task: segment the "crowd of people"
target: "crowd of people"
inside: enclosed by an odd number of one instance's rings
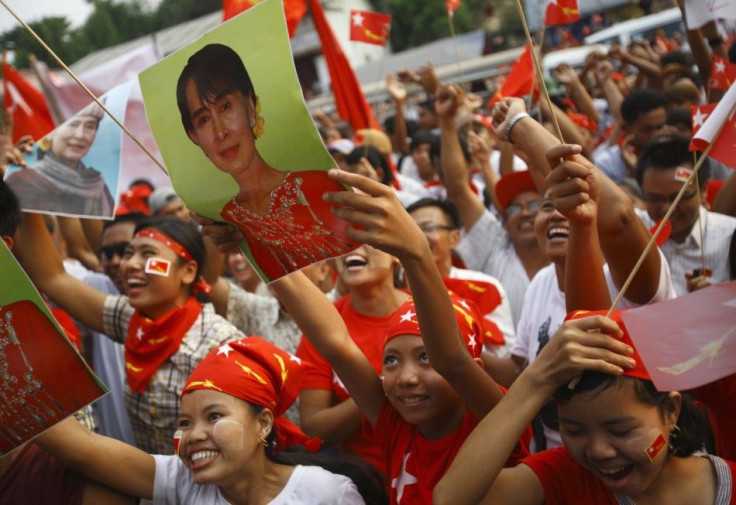
[[[673,41],[665,38],[590,55],[582,70],[563,65],[553,72],[558,85],[550,100],[497,96],[487,102],[455,84],[441,82],[429,66],[387,77],[393,107],[382,129],[351,131],[344,120],[317,110],[313,117],[337,168],[321,175],[335,188],[351,187],[358,191],[327,191],[324,199],[331,215],[347,222],[346,241],[360,245],[345,256],[316,263],[266,285],[239,251],[243,230],[190,213],[174,189],[136,180],[122,197],[113,221],[23,213],[11,187],[0,180],[0,234],[52,309],[65,314],[65,329],[80,336],[81,353],[111,392],[0,460],[0,504],[34,503],[391,504],[463,503],[556,504],[735,504],[736,432],[733,427],[736,375],[686,391],[657,391],[620,314],[625,310],[671,300],[736,278],[736,165],[706,159],[693,179],[698,156],[689,150],[692,133],[691,106],[718,100],[723,92],[708,86],[714,56],[736,56],[712,23]],[[181,83],[181,120],[195,144],[217,154],[218,135],[209,137],[205,123],[193,124],[190,102],[196,102],[197,116],[257,110],[253,87],[218,90],[214,99],[185,74]],[[21,160],[29,141],[16,145],[0,134],[0,172]],[[681,191],[665,235],[650,249],[651,234]],[[258,121],[242,122],[229,135],[257,138]],[[248,176],[248,166],[233,158],[229,162]],[[421,90],[411,98],[404,83]]]

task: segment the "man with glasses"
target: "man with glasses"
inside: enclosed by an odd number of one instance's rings
[[[697,180],[690,183],[670,218],[672,232],[661,248],[670,265],[674,287],[678,296],[711,283],[724,282],[729,280],[726,258],[731,237],[736,227],[736,218],[706,210],[700,203],[705,201],[709,171],[709,159],[698,171]],[[646,211],[638,214],[650,228],[664,216],[693,171],[693,153],[688,150],[689,137],[678,134],[665,134],[653,138],[641,155],[636,173],[637,181],[642,188]],[[701,249],[701,227],[702,231],[702,254]]]
[[[515,331],[508,297],[504,288],[497,279],[484,273],[460,268],[453,265],[454,250],[460,240],[460,224],[457,211],[452,203],[431,198],[424,198],[408,206],[407,210],[427,238],[436,265],[449,289],[461,296],[475,302],[485,317],[484,333],[485,349],[501,358],[507,354],[515,338]]]

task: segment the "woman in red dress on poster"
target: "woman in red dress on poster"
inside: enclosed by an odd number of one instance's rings
[[[321,198],[324,191],[338,191],[344,188],[327,177],[324,171],[283,171],[270,166],[259,154],[255,144],[257,138],[263,134],[265,120],[260,114],[260,103],[249,75],[239,55],[229,47],[219,44],[209,44],[190,57],[179,78],[177,85],[177,101],[183,125],[189,137],[218,169],[231,175],[240,187],[239,192],[231,198],[221,211],[221,217],[241,231],[260,272],[268,279],[272,280],[315,262],[345,253],[358,246],[345,235],[345,223],[335,218]]]

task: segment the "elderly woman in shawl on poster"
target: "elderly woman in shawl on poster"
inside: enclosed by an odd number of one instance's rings
[[[346,253],[358,246],[346,237],[346,223],[334,217],[322,199],[323,192],[344,190],[342,186],[328,178],[326,171],[283,171],[270,166],[256,150],[256,139],[263,134],[265,121],[260,114],[260,103],[249,75],[239,55],[230,47],[220,44],[209,44],[192,55],[180,75],[177,85],[177,102],[183,125],[189,137],[218,169],[231,175],[240,187],[239,191],[221,210],[221,218],[234,225],[242,232],[256,266],[264,278],[270,281],[315,262]]]
[[[94,141],[104,113],[100,106],[93,102],[41,140],[38,149],[38,161],[35,166],[18,170],[8,176],[6,182],[17,196],[23,210],[96,217],[113,217],[114,201],[106,183],[100,172],[84,164],[83,159],[88,153]]]

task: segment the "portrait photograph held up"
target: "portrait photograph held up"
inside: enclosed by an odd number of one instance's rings
[[[322,198],[323,193],[347,189],[328,178],[327,171],[335,165],[321,141],[304,103],[296,74],[284,17],[280,2],[264,1],[148,69],[139,76],[149,122],[175,188],[189,209],[214,222],[232,225],[242,233],[241,249],[262,279],[269,282],[313,263],[344,254],[358,246],[346,236],[347,223],[333,216]]]

